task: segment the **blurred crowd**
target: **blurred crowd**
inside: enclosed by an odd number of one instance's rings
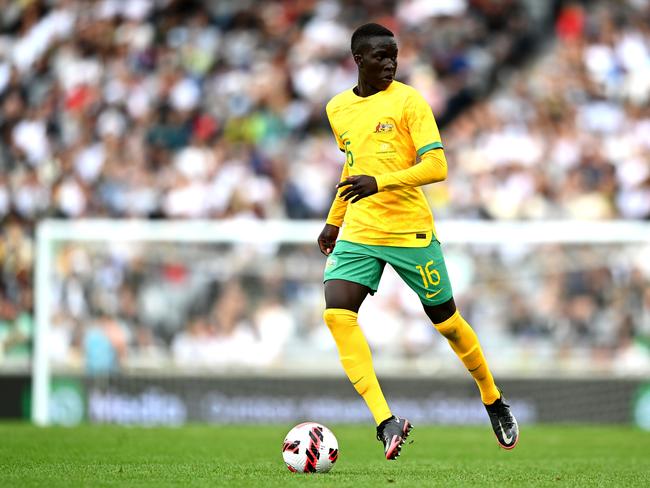
[[[302,250],[295,247],[293,256],[277,257],[273,275],[259,274],[268,267],[268,253],[252,253],[233,245],[203,246],[170,244],[166,246],[143,244],[128,248],[112,245],[88,246],[72,244],[63,248],[56,258],[57,278],[52,292],[53,314],[50,355],[56,366],[75,369],[82,368],[91,373],[115,372],[122,366],[137,369],[163,368],[172,365],[185,369],[267,366],[282,359],[288,343],[299,335],[297,321],[307,325],[315,321],[304,316],[307,309],[317,310],[321,305],[298,298],[297,294],[319,290],[316,265],[311,274],[302,272],[298,285],[288,269]]]
[[[349,40],[354,27],[372,18],[393,27],[400,37],[400,77],[421,89],[440,118],[446,119],[488,90],[498,70],[514,64],[532,44],[528,17],[518,1],[393,2],[283,1],[202,1],[99,0],[94,2],[69,0],[5,2],[0,50],[0,86],[2,131],[0,197],[0,216],[11,214],[29,221],[49,216],[68,218],[107,216],[113,218],[235,218],[241,216],[287,218],[321,218],[330,206],[332,184],[340,174],[340,159],[324,116],[324,105],[331,96],[356,84],[356,68],[350,55]]]
[[[520,0],[363,0],[182,1],[178,0],[0,0],[0,285],[0,357],[28,354],[32,328],[34,227],[44,217],[75,218],[322,218],[327,212],[342,162],[323,113],[329,97],[356,84],[356,69],[349,52],[349,36],[356,26],[371,20],[385,24],[397,34],[400,49],[398,79],[416,87],[426,97],[440,125],[450,167],[449,181],[425,189],[437,217],[504,219],[649,219],[650,211],[650,1],[641,0],[575,2]],[[136,325],[110,349],[102,336],[120,337],[108,313],[73,308],[88,299],[71,284],[67,306],[55,318],[62,323],[74,318],[76,344],[88,340],[109,365],[134,343],[171,346],[175,357],[197,358],[191,338],[216,337],[209,313],[187,315],[187,330],[179,336]],[[210,296],[214,307],[236,307],[238,290],[221,287]],[[112,302],[129,306],[139,287],[117,287]],[[281,314],[288,297],[272,298],[268,312]],[[225,353],[234,348],[215,339]]]
[[[445,191],[438,189],[439,215],[463,215],[497,219],[650,219],[650,1],[630,1],[623,2],[570,2],[560,10],[556,22],[556,39],[542,55],[527,67],[513,75],[505,87],[492,96],[473,105],[446,130],[446,145],[452,170]]]

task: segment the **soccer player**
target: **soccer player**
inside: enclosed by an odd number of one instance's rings
[[[447,164],[438,128],[429,106],[417,90],[395,80],[398,50],[393,32],[378,24],[371,23],[360,26],[351,37],[351,50],[358,69],[358,85],[333,97],[327,105],[326,112],[338,146],[346,158],[336,196],[318,241],[321,251],[328,256],[324,273],[325,306],[324,319],[335,340],[343,368],[357,392],[363,397],[377,424],[377,437],[383,443],[386,459],[396,459],[412,427],[408,420],[393,415],[384,397],[374,370],[370,349],[357,321],[357,313],[366,296],[376,292],[385,264],[389,263],[421,300],[425,312],[439,332],[443,335],[475,380],[500,447],[513,449],[518,441],[518,425],[493,378],[475,333],[456,308],[440,245],[435,232],[431,211],[420,186],[444,180],[447,174]],[[339,241],[339,229],[344,225]]]

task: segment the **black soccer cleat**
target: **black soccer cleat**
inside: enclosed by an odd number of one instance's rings
[[[519,431],[517,422],[510,410],[510,406],[504,402],[503,393],[500,398],[490,405],[485,405],[490,421],[498,442],[501,447],[508,450],[513,449],[516,445],[519,439]]]
[[[385,456],[387,460],[395,460],[400,454],[401,448],[413,427],[411,423],[407,419],[403,419],[392,415],[391,417],[383,421],[377,428],[377,438],[384,444]]]

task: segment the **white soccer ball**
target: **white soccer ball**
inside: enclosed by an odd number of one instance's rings
[[[289,470],[293,472],[313,472],[324,473],[330,471],[338,457],[338,442],[333,433],[326,427],[321,424],[313,422],[304,422],[291,429],[284,439],[282,451],[284,460]]]

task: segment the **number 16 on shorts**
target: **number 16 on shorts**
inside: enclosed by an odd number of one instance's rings
[[[441,281],[440,273],[433,266],[434,262],[430,259],[424,266],[416,265],[416,268],[419,272],[422,278],[423,284],[426,290],[425,295],[425,299],[431,299],[435,297],[443,291],[443,288],[434,289],[429,287],[437,287]]]

